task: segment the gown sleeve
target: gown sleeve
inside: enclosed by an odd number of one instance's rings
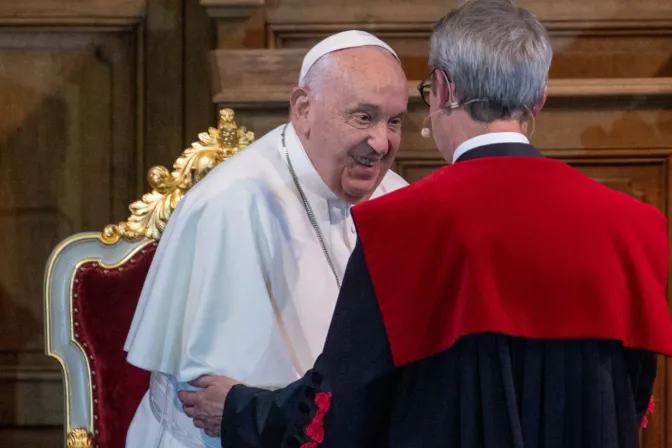
[[[628,366],[638,420],[645,426],[644,419],[649,412],[649,405],[652,398],[653,388],[657,372],[657,355],[652,352],[644,350],[626,349],[626,361]]]
[[[179,382],[186,382],[207,374],[219,374],[262,387],[277,388],[296,378],[295,369],[283,349],[282,336],[276,322],[267,280],[272,270],[279,272],[281,268],[275,256],[275,241],[284,241],[273,213],[273,194],[258,183],[241,180],[232,188],[220,190],[208,184],[200,184],[187,194],[169,222],[150,269],[126,344],[129,362],[143,369],[173,375]],[[273,382],[284,377],[287,381]]]

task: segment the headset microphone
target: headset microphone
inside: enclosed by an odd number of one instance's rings
[[[443,109],[440,109],[430,114],[424,119],[423,119],[421,131],[421,136],[424,138],[430,138],[431,136],[431,129],[425,125],[428,119],[429,119],[435,114],[443,111]],[[447,109],[455,109],[461,106],[457,102],[453,102],[446,106]]]

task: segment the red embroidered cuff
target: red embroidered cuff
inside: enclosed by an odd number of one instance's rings
[[[305,433],[312,441],[301,446],[301,448],[317,448],[324,439],[324,418],[330,407],[332,393],[327,393],[322,392],[317,393],[314,400],[317,406],[316,412],[310,424],[306,428]]]
[[[655,406],[654,396],[652,395],[650,399],[648,407],[644,416],[642,420],[641,425],[642,428],[646,428],[648,425],[648,417],[654,412]]]

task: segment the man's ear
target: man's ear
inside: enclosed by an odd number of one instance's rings
[[[290,109],[292,122],[298,133],[303,134],[307,133],[309,126],[309,115],[311,104],[307,90],[302,87],[295,87],[290,95]]]
[[[443,109],[449,102],[450,95],[448,89],[452,89],[454,88],[453,84],[445,82],[447,81],[443,74],[440,70],[436,69],[434,74],[435,92],[436,97],[439,102],[439,109]],[[453,96],[454,98],[454,91]]]
[[[545,104],[547,97],[548,91],[547,84],[544,88],[544,93],[541,99],[537,105],[532,109],[532,113],[535,118],[538,117],[541,112],[541,111]]]

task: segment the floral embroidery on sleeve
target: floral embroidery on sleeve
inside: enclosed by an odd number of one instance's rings
[[[323,442],[324,438],[324,418],[330,407],[332,394],[321,392],[316,395],[314,400],[317,406],[316,412],[312,420],[305,430],[306,434],[312,441],[305,444],[300,448],[317,448],[319,444]]]

